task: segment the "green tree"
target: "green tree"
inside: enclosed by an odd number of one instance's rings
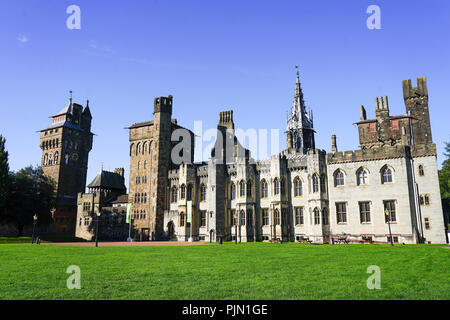
[[[5,145],[6,139],[0,135],[0,222],[4,220],[6,216],[6,210],[9,193],[10,187],[9,165],[8,162],[8,153],[6,150]]]
[[[439,171],[439,181],[440,185],[441,197],[444,200],[450,201],[450,142],[447,142],[446,145],[444,154],[447,158],[443,163],[442,169],[440,170]]]
[[[11,179],[11,187],[10,198],[8,202],[8,220],[16,225],[19,235],[22,235],[24,227],[32,224],[34,214],[38,215],[38,221],[39,225],[48,225],[51,221],[51,211],[55,205],[55,182],[49,177],[43,174],[41,167],[34,168],[30,166],[10,175]]]

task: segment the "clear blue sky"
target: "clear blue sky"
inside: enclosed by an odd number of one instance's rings
[[[433,139],[437,146],[439,167],[443,159],[444,141],[450,141],[449,119],[450,83],[450,1],[298,1],[211,1],[143,1],[45,0],[35,1],[1,0],[0,5],[0,133],[6,136],[12,170],[40,163],[39,131],[50,124],[49,118],[68,103],[69,90],[73,90],[74,101],[84,104],[89,98],[93,117],[94,144],[89,159],[88,184],[99,171],[103,161],[105,169],[129,168],[128,132],[123,128],[136,122],[152,120],[153,97],[172,94],[174,98],[174,116],[180,124],[193,130],[194,120],[203,120],[203,129],[216,127],[220,110],[233,109],[236,126],[244,129],[277,128],[284,132],[287,111],[291,107],[295,83],[295,65],[299,65],[306,104],[314,111],[317,147],[330,151],[331,134],[336,134],[339,150],[358,149],[358,137],[355,122],[359,121],[359,105],[365,105],[370,118],[374,118],[374,97],[388,95],[392,115],[404,114],[401,80],[427,76]],[[366,8],[373,3],[381,7],[381,30],[368,30]],[[68,30],[66,9],[71,3],[81,7],[81,30]],[[283,134],[280,138],[281,147],[286,146]]]

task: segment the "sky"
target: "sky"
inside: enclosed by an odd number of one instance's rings
[[[50,116],[54,115],[69,102],[69,91],[73,91],[74,102],[84,104],[88,98],[92,116],[93,148],[89,155],[88,184],[103,167],[106,171],[123,166],[129,172],[129,146],[127,126],[152,119],[154,97],[173,95],[173,116],[179,124],[193,130],[195,121],[202,121],[203,131],[216,127],[220,111],[233,109],[236,129],[280,129],[280,151],[285,148],[286,114],[292,106],[295,84],[295,66],[298,65],[306,105],[313,110],[317,148],[331,152],[331,135],[336,134],[339,151],[359,149],[358,131],[354,123],[360,120],[360,104],[365,106],[368,118],[375,118],[375,97],[388,96],[391,115],[406,114],[402,94],[402,80],[427,77],[433,141],[437,144],[439,168],[444,158],[444,142],[450,141],[449,117],[450,85],[450,0],[418,1],[408,0],[386,1],[299,1],[201,0],[181,1],[129,0],[125,1],[79,0],[1,0],[0,5],[0,134],[5,137],[11,171],[40,163],[39,131],[51,124]],[[70,15],[66,11],[71,4],[80,7],[80,29],[69,29],[66,22]],[[381,29],[368,29],[369,5],[379,5]],[[211,144],[204,140],[203,147]]]

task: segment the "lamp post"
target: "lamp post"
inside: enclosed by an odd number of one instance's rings
[[[99,210],[98,212],[96,212],[97,217],[96,222],[96,245],[94,246],[98,247],[98,232],[99,220],[101,213]]]
[[[36,214],[33,217],[33,224],[32,239],[32,245],[34,242],[35,226],[36,226],[37,220],[38,218]]]
[[[393,246],[393,240],[391,231],[390,220],[390,215],[388,210],[386,207],[385,213],[386,219],[388,223],[390,238],[391,246]]]

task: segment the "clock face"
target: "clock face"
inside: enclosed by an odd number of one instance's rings
[[[72,155],[72,159],[73,161],[77,161],[78,159],[78,154],[77,153],[73,153]]]

